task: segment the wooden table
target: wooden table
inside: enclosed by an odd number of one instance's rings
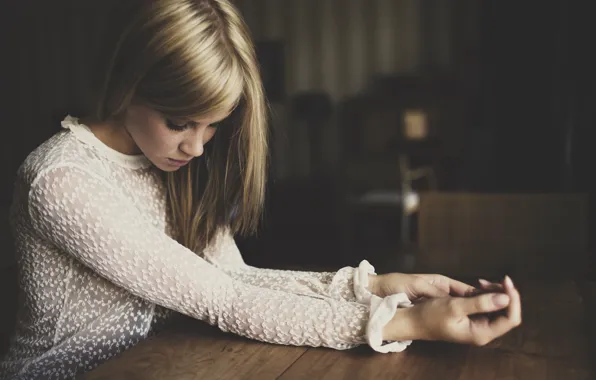
[[[596,318],[595,307],[596,287],[593,283],[561,282],[549,283],[543,281],[519,285],[524,309],[523,325],[485,347],[476,347],[438,342],[414,342],[404,353],[378,354],[364,346],[343,352],[324,348],[292,347],[266,344],[223,333],[213,327],[193,321],[192,326],[183,325],[153,337],[102,365],[84,376],[84,380],[115,379],[149,380],[164,379],[190,380],[195,379],[395,379],[485,380],[498,379],[583,380],[596,379],[594,347]]]

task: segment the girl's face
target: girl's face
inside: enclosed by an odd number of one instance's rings
[[[230,114],[209,114],[200,120],[174,120],[166,118],[160,113],[142,105],[131,105],[127,111],[124,122],[126,130],[135,146],[136,152],[144,154],[155,166],[164,171],[174,171],[187,164],[190,160],[203,154],[205,145],[212,139],[216,131],[217,125]]]

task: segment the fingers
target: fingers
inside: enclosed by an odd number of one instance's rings
[[[504,309],[506,307],[510,304],[510,297],[508,294],[494,293],[489,293],[466,298],[454,298],[452,301],[455,312],[461,315],[468,315],[484,313],[489,313]]]
[[[476,325],[478,336],[481,336],[480,342],[482,343],[491,341],[505,334],[521,324],[521,301],[519,293],[508,276],[506,276],[503,287],[505,291],[505,294],[510,298],[509,306],[506,313],[498,316],[487,324],[485,323],[480,326]]]
[[[521,307],[521,298],[518,291],[514,286],[509,276],[506,276],[504,283],[504,288],[507,295],[509,296],[510,300],[509,306],[506,314],[498,317],[490,325],[491,329],[499,336],[520,325],[522,320]]]
[[[479,279],[480,288],[475,288],[468,292],[465,296],[467,297],[476,296],[481,294],[492,293],[504,293],[503,285],[497,283],[493,283],[483,279]]]
[[[480,284],[482,289],[487,290],[494,290],[503,291],[503,285],[499,283],[495,283],[488,281],[484,279],[480,279],[478,280]]]
[[[522,315],[521,308],[521,299],[520,295],[518,291],[515,287],[510,277],[506,276],[504,284],[507,293],[510,297],[511,301],[509,306],[508,315],[509,319],[517,326],[517,325],[521,324]]]
[[[465,296],[469,294],[475,290],[476,289],[472,286],[467,284],[450,278],[447,278],[449,282],[450,293],[453,295],[461,296]]]
[[[427,281],[436,286],[440,288],[451,295],[460,296],[464,296],[470,294],[475,288],[472,286],[462,282],[449,278],[449,277],[437,274],[415,274],[415,276],[423,278]]]
[[[471,297],[483,294],[490,293],[504,293],[504,288],[502,284],[496,283],[491,282],[484,279],[479,279],[480,288],[476,288],[463,283],[452,280],[457,283],[456,287],[456,295],[466,297]]]
[[[429,298],[443,297],[448,296],[447,292],[434,285],[422,278],[418,278],[410,286],[412,295],[413,293],[417,299],[422,297]]]

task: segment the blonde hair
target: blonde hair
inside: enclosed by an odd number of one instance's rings
[[[248,29],[236,8],[227,0],[139,0],[131,2],[128,12],[120,11],[126,20],[115,43],[100,84],[94,117],[101,121],[120,117],[131,104],[139,102],[170,117],[181,118],[199,118],[211,112],[233,112],[218,131],[202,157],[192,160],[188,166],[175,172],[164,173],[170,217],[179,242],[195,252],[201,252],[221,227],[229,227],[232,233],[255,233],[261,216],[264,202],[267,166],[267,109],[255,52]]]

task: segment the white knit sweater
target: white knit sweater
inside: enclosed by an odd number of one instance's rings
[[[0,378],[71,378],[94,367],[145,338],[157,324],[174,311],[205,321],[223,330],[266,342],[289,345],[327,346],[337,349],[346,349],[367,342],[377,351],[402,351],[410,342],[398,342],[382,346],[381,329],[396,311],[378,306],[379,301],[400,306],[409,303],[403,294],[376,300],[371,311],[371,295],[366,289],[367,274],[375,271],[365,260],[358,269],[347,267],[333,273],[296,272],[255,268],[245,264],[230,234],[221,230],[214,242],[199,256],[172,239],[166,216],[165,193],[157,171],[145,157],[124,155],[106,146],[84,125],[68,116],[62,123],[64,129],[44,143],[28,157],[19,170],[11,218],[15,235],[22,293],[16,332],[8,354],[0,364]]]

